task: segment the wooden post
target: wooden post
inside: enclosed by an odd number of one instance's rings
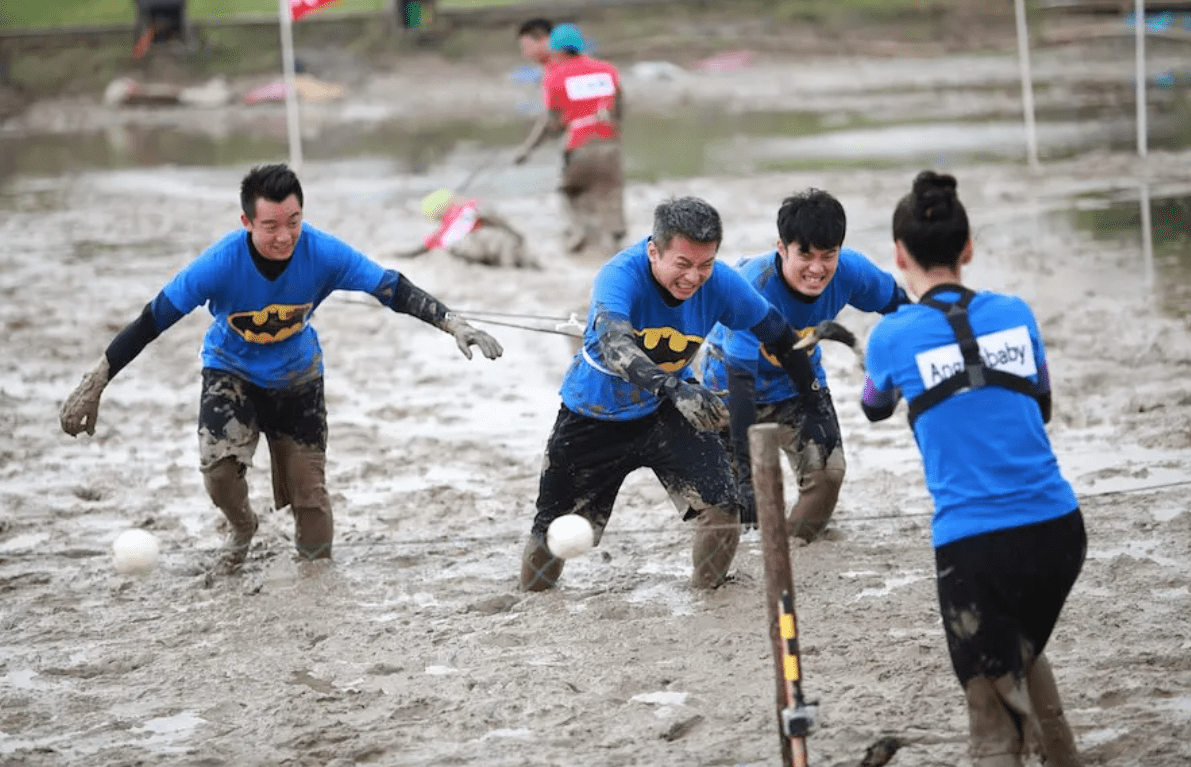
[[[801,691],[796,680],[797,696],[788,676],[790,649],[794,648],[793,667],[795,679],[799,672],[796,629],[793,619],[793,582],[785,514],[785,504],[778,444],[778,424],[754,424],[748,429],[752,472],[764,560],[769,635],[775,667],[777,719],[782,751],[782,765],[807,766],[805,736],[791,737],[788,733],[788,715],[801,705]],[[782,637],[782,620],[790,637]],[[788,605],[788,615],[784,615],[783,604]]]

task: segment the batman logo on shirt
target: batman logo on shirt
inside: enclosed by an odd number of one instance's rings
[[[268,344],[282,341],[300,332],[305,326],[314,304],[307,303],[300,305],[272,304],[260,310],[231,314],[227,317],[229,325],[245,340],[251,343]]]
[[[667,372],[676,372],[687,366],[698,350],[704,338],[697,336],[687,335],[672,327],[651,328],[635,331],[638,344],[652,361]]]
[[[762,355],[764,359],[776,367],[781,367],[780,361],[770,352],[765,344],[761,344],[760,349]],[[815,326],[799,329],[795,331],[795,335],[800,339],[805,338],[814,330]],[[813,351],[814,347],[806,350],[809,356]]]

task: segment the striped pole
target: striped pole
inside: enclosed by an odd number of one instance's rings
[[[800,659],[797,640],[797,625],[794,611],[793,584],[778,443],[778,426],[774,424],[755,424],[749,428],[749,437],[752,473],[762,544],[765,571],[770,640],[775,664],[776,694],[775,698],[782,755],[782,764],[803,767],[808,764],[806,738],[812,722],[802,697]]]

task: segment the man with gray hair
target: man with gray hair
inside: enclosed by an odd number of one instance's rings
[[[693,381],[688,365],[714,324],[752,331],[781,364],[796,385],[810,388],[814,374],[807,355],[794,347],[797,337],[775,309],[733,269],[715,259],[723,236],[719,213],[702,199],[688,197],[664,201],[655,208],[653,234],[616,255],[596,275],[582,349],[576,353],[561,385],[562,404],[548,442],[531,534],[522,558],[521,587],[534,592],[555,586],[564,564],[546,545],[546,530],[555,518],[577,513],[591,523],[598,545],[624,478],[636,468],[650,467],[689,521],[695,520],[692,585],[699,588],[716,588],[726,579],[740,536],[740,502],[724,445],[716,434],[729,423],[727,408],[715,394]]]

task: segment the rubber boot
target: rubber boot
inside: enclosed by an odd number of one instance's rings
[[[737,514],[725,511],[719,507],[711,507],[701,511],[694,521],[697,527],[692,550],[693,571],[691,581],[692,587],[704,589],[714,589],[725,581],[737,548],[740,536],[740,521]]]
[[[1030,699],[1041,729],[1041,746],[1047,767],[1081,767],[1082,763],[1079,758],[1073,734],[1064,714],[1060,697],[1050,664],[1043,653],[1034,660],[1027,675]]]
[[[787,515],[787,530],[790,535],[810,542],[822,534],[834,512],[844,477],[843,470],[829,467],[808,472],[799,479],[799,499]]]
[[[969,750],[973,767],[1021,767],[1022,736],[1017,719],[1003,701],[992,679],[978,676],[969,681],[965,689],[969,717],[970,733]]]
[[[232,457],[225,457],[203,471],[204,484],[211,500],[224,514],[231,526],[231,533],[216,565],[217,569],[228,571],[238,568],[246,559],[252,539],[258,528],[258,519],[248,503],[248,484],[246,480],[246,465]]]
[[[555,587],[563,569],[565,560],[552,555],[546,545],[544,538],[536,535],[530,535],[523,553],[520,580],[521,589],[525,591],[544,591]]]
[[[330,499],[325,486],[325,453],[321,449],[300,444],[288,438],[278,438],[270,441],[274,498],[277,508],[290,507],[295,527],[294,541],[299,557],[306,560],[331,558],[334,526]]]

